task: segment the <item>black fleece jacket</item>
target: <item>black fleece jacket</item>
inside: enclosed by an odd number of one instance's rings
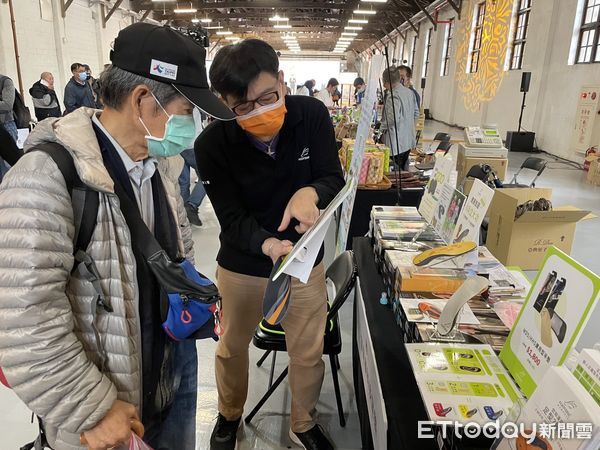
[[[200,174],[221,226],[221,246],[217,259],[220,266],[234,272],[253,276],[268,277],[272,268],[272,261],[262,253],[261,246],[266,238],[275,237],[296,242],[300,237],[294,228],[298,221],[293,220],[288,229],[281,233],[277,232],[288,202],[295,192],[306,186],[314,186],[319,198],[318,208],[324,209],[345,184],[338,156],[334,132],[327,108],[318,99],[302,96],[286,96],[285,101],[287,112],[276,149],[275,159],[255,147],[236,121],[211,123],[197,139],[195,145],[196,160]],[[323,248],[316,263],[321,262]]]

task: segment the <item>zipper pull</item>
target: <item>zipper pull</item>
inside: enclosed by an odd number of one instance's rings
[[[97,306],[102,308],[103,309],[107,312],[110,313],[114,312],[114,309],[108,304],[104,301],[104,297],[102,295],[98,295]]]
[[[180,297],[182,301],[182,311],[180,317],[181,322],[185,324],[190,324],[193,318],[193,317],[189,311],[188,312],[189,298],[184,294],[180,294]]]

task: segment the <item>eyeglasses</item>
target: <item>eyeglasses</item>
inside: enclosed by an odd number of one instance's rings
[[[249,100],[245,102],[237,104],[236,106],[232,107],[234,113],[239,116],[244,115],[249,113],[255,109],[255,104],[262,106],[270,105],[275,103],[280,100],[279,91],[271,91],[273,92],[266,93],[254,100]]]

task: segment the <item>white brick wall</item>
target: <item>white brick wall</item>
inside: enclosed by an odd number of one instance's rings
[[[57,93],[62,103],[64,87],[71,76],[70,65],[74,62],[86,63],[90,65],[95,76],[99,75],[104,64],[109,63],[109,53],[111,45],[120,30],[131,23],[131,18],[117,10],[103,30],[99,5],[89,6],[89,0],[75,0],[67,12],[66,18],[60,17],[60,0],[52,0],[54,13],[53,21],[45,21],[41,19],[39,0],[13,0],[21,67],[26,103],[31,107],[31,100],[27,91],[45,70],[54,73]],[[17,83],[17,74],[8,4],[0,2],[0,73],[8,75]],[[123,1],[121,8],[129,8],[129,1]]]

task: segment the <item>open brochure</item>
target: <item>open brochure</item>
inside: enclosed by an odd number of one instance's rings
[[[307,282],[327,231],[329,223],[337,209],[352,191],[354,183],[354,178],[349,178],[345,185],[337,195],[330,203],[310,229],[305,233],[295,245],[292,250],[286,257],[272,279],[275,280],[283,273],[285,273],[299,279],[303,283]]]

